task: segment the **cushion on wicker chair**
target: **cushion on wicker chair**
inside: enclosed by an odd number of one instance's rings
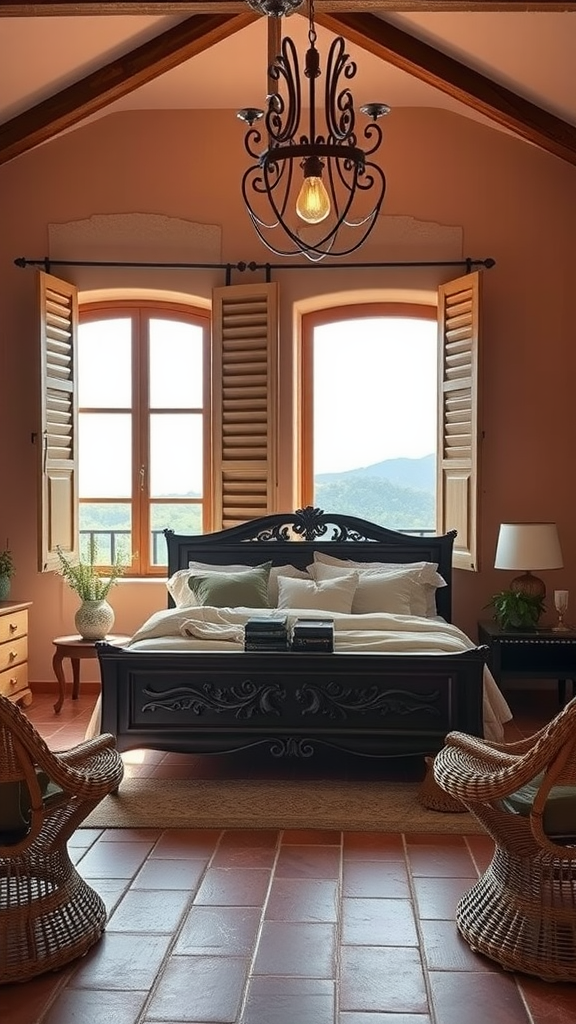
[[[576,786],[556,786],[551,789],[545,804],[542,824],[543,830],[547,835],[560,837],[576,836]],[[500,806],[512,813],[516,813],[527,817],[530,813],[545,773],[541,773],[528,783],[499,801]]]
[[[26,836],[30,829],[31,809],[30,793],[26,781],[18,781],[0,783],[0,845],[14,845]],[[62,788],[52,781],[46,773],[37,767],[36,774],[44,804],[48,804],[63,793]]]

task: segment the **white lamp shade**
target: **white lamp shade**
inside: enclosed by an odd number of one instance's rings
[[[494,564],[495,568],[529,571],[533,570],[554,569],[563,568],[563,562],[557,528],[555,523],[504,523],[500,527]]]

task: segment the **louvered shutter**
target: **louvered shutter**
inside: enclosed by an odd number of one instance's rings
[[[39,450],[39,570],[43,571],[56,569],[59,565],[56,550],[57,545],[74,558],[78,556],[78,527],[77,404],[75,381],[78,310],[77,292],[74,286],[45,273],[39,273],[39,299],[41,338],[41,424]]]
[[[213,482],[213,529],[227,528],[274,511],[276,500],[278,321],[278,287],[276,283],[232,286],[215,289],[213,295],[213,380],[212,396]]]
[[[441,286],[438,293],[439,343],[439,385],[438,408],[439,418],[437,500],[437,527],[440,532],[457,529],[453,562],[455,567],[478,571],[479,471],[479,446],[481,434],[479,420],[479,365],[481,273],[475,272]]]

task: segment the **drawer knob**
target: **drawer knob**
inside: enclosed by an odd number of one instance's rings
[[[17,684],[17,678],[10,678],[9,680],[9,684],[11,687],[15,687]]]
[[[9,658],[10,662],[12,662],[18,657],[17,652],[13,651],[12,650],[9,654]]]
[[[10,623],[9,625],[9,629],[10,633],[12,633],[16,632],[18,627],[17,624],[13,623]]]

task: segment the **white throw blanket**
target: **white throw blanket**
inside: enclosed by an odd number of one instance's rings
[[[430,619],[381,613],[360,615],[293,609],[287,612],[289,629],[297,617],[334,619],[334,650],[339,653],[354,652],[359,653],[382,652],[408,655],[415,652],[428,654],[459,653],[477,646],[459,628],[439,618]],[[245,621],[253,615],[273,617],[279,613],[273,609],[191,607],[193,608],[162,610],[153,614],[137,631],[125,646],[139,650],[230,650],[243,650]],[[504,734],[503,725],[513,717],[510,709],[487,666],[484,666],[483,721],[485,738],[501,741]],[[98,735],[100,729],[100,702],[98,702],[86,736]]]

